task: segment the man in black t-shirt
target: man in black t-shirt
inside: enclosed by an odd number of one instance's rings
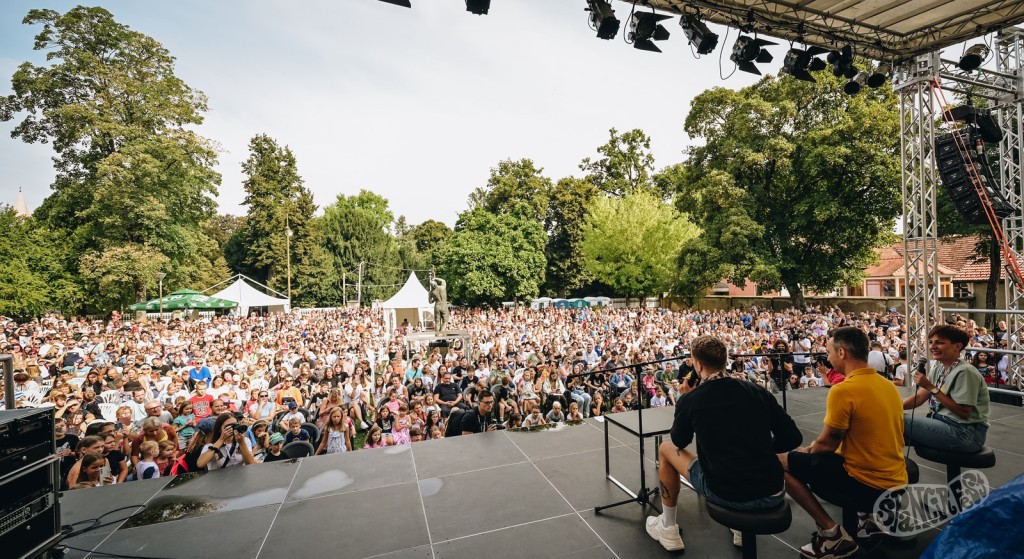
[[[457,406],[463,401],[463,396],[459,386],[452,382],[452,377],[450,372],[446,372],[442,377],[441,382],[434,389],[435,402],[439,405],[444,413],[450,412],[452,408]]]
[[[727,349],[722,342],[712,336],[700,336],[693,341],[691,348],[695,369],[702,382],[695,388],[681,382],[681,396],[676,407],[670,442],[663,443],[659,449],[663,515],[648,517],[646,524],[648,533],[670,551],[684,549],[676,520],[676,504],[680,487],[680,475],[687,478],[697,493],[719,506],[739,510],[766,509],[776,507],[785,500],[784,474],[776,454],[794,449],[802,440],[802,435],[793,421],[770,394],[754,384],[726,375]],[[697,455],[685,449],[695,438],[697,445]]]
[[[492,421],[491,414],[495,400],[494,395],[487,391],[483,391],[478,399],[476,407],[473,408],[460,414],[458,427],[454,423],[450,423],[445,436],[465,435],[496,430],[498,425]]]

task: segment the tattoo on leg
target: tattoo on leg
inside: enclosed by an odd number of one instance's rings
[[[667,498],[671,496],[670,495],[667,487],[666,486],[663,482],[659,482],[660,486],[661,494],[663,498]]]

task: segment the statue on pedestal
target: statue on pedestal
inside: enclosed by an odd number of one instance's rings
[[[434,304],[434,321],[435,331],[440,332],[444,330],[447,324],[449,317],[449,313],[446,289],[446,281],[440,278],[435,277],[430,280],[429,302]]]

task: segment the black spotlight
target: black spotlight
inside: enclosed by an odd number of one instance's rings
[[[381,1],[395,5],[403,7],[411,8],[411,0],[381,0]]]
[[[804,81],[814,82],[816,81],[809,71],[822,71],[826,66],[825,62],[815,56],[828,52],[828,51],[819,47],[812,46],[805,50],[793,48],[788,51],[784,59],[783,67],[781,71],[791,75],[795,78]]]
[[[695,47],[698,54],[705,55],[711,53],[716,47],[719,39],[718,35],[710,31],[708,27],[693,14],[686,14],[680,18],[680,24],[690,44]]]
[[[869,87],[876,89],[882,86],[891,75],[892,71],[891,65],[887,63],[880,63],[872,74],[868,77],[866,82]]]
[[[466,0],[466,10],[476,15],[485,15],[488,13],[490,5],[490,0]]]
[[[739,70],[750,73],[762,75],[753,62],[762,63],[767,63],[773,60],[772,55],[762,47],[777,44],[773,42],[758,38],[752,38],[748,36],[741,36],[737,40],[733,47],[732,53],[729,58],[737,65]]]
[[[670,35],[669,31],[658,22],[671,18],[671,16],[648,12],[636,12],[631,16],[627,39],[633,43],[634,48],[654,52],[662,52],[652,41],[660,41],[668,39]]]
[[[863,71],[855,73],[853,77],[844,85],[844,92],[850,95],[855,95],[860,92],[862,88],[865,84],[869,77],[867,73]]]
[[[842,49],[831,51],[827,57],[828,63],[832,65],[832,72],[837,77],[845,76],[849,79],[856,75],[856,71],[853,67],[854,57],[851,45],[845,45]]]
[[[958,63],[958,67],[962,70],[967,72],[975,70],[980,67],[984,60],[988,58],[991,52],[990,48],[983,44],[975,44],[967,49],[961,57]]]
[[[620,26],[620,22],[614,15],[614,11],[608,1],[604,0],[588,0],[588,8],[585,10],[590,12],[589,20],[592,27],[597,30],[597,38],[608,40],[615,38],[618,32]]]

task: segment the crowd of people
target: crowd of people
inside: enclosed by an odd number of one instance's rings
[[[638,405],[665,406],[675,405],[687,384],[697,380],[689,344],[699,335],[714,335],[724,343],[731,357],[727,372],[770,390],[827,386],[843,381],[825,357],[828,331],[844,325],[858,326],[877,346],[879,370],[899,383],[906,373],[903,318],[894,312],[849,314],[833,307],[773,312],[757,308],[722,311],[672,311],[650,308],[518,309],[453,311],[448,328],[468,332],[468,338],[443,349],[406,341],[406,328],[388,332],[379,309],[348,309],[243,317],[229,316],[161,321],[90,321],[50,315],[24,323],[4,319],[2,349],[15,355],[15,397],[22,406],[52,405],[56,408],[58,447],[63,454],[68,487],[108,482],[82,473],[84,456],[97,452],[106,457],[104,473],[114,482],[286,458],[283,447],[295,441],[312,445],[312,453],[326,454],[440,438],[463,432],[449,420],[453,409],[473,411],[484,394],[494,395],[488,428],[525,428],[635,409]],[[974,330],[982,342],[996,341],[982,329]]]

